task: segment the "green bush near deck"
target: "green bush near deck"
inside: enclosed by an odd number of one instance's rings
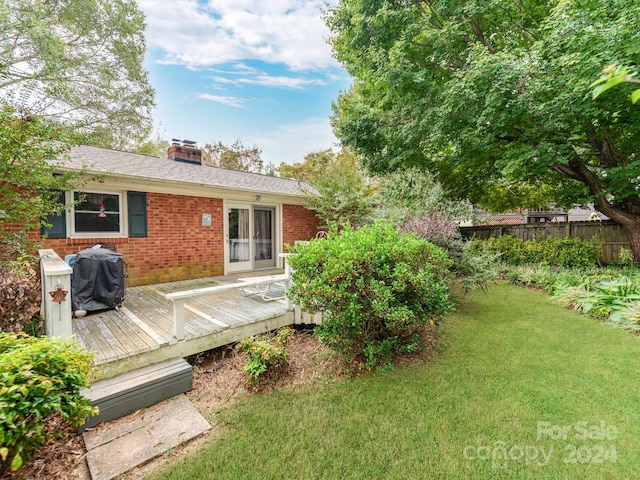
[[[288,359],[288,352],[286,348],[286,344],[293,336],[296,331],[291,328],[284,328],[279,330],[276,334],[270,334],[252,337],[247,337],[239,342],[239,351],[247,356],[247,360],[245,364],[244,369],[246,376],[246,382],[249,387],[255,389],[259,388],[261,379],[274,374],[282,367],[286,366]]]
[[[45,428],[48,417],[57,413],[74,426],[80,426],[90,414],[95,413],[90,401],[80,394],[80,388],[89,386],[87,380],[93,356],[88,352],[75,347],[74,343],[67,340],[28,336],[20,333],[0,333],[0,472],[5,469],[15,471],[21,468],[23,464],[35,451],[43,446],[50,437]]]
[[[323,311],[323,323],[318,329],[319,336],[327,344],[343,354],[354,366],[367,369],[386,364],[391,357],[398,352],[411,351],[418,347],[418,332],[420,327],[437,320],[450,309],[449,293],[451,260],[444,250],[413,234],[399,233],[391,223],[380,222],[356,229],[346,225],[342,230],[331,229],[327,239],[315,240],[298,247],[298,254],[290,258],[293,286],[288,294],[295,304],[310,312]]]

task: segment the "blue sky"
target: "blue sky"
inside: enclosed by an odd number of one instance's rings
[[[264,163],[301,162],[307,153],[338,146],[329,123],[331,103],[351,83],[348,75],[331,56],[331,50],[325,39],[329,33],[322,19],[325,3],[335,4],[337,0],[215,0],[208,1],[186,0],[163,2],[155,0],[138,0],[146,18],[147,59],[145,64],[156,92],[156,107],[154,114],[155,131],[167,139],[174,138],[196,140],[199,146],[219,141],[229,146],[238,139],[247,147],[260,147]]]

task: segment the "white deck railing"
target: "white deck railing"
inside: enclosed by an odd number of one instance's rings
[[[174,335],[178,341],[185,339],[185,322],[184,317],[185,301],[190,298],[222,292],[237,289],[242,289],[246,291],[248,287],[257,287],[255,291],[249,293],[262,296],[265,291],[261,291],[258,287],[270,285],[276,283],[284,283],[285,287],[285,295],[290,286],[291,276],[290,277],[291,270],[287,258],[290,254],[280,254],[279,256],[284,259],[285,265],[285,273],[281,275],[272,275],[243,280],[235,283],[189,290],[166,294],[164,297],[173,302],[173,331]],[[287,310],[293,310],[294,314],[294,324],[318,324],[322,323],[322,314],[319,312],[312,314],[302,311],[300,307],[291,305],[290,301],[286,298],[286,304]]]
[[[274,275],[261,277],[253,279],[248,279],[235,283],[202,288],[183,291],[166,294],[164,297],[173,302],[173,331],[174,335],[178,341],[184,340],[185,335],[184,306],[187,299],[236,289],[240,289],[253,286],[259,286],[282,282],[285,283],[285,290],[287,289],[290,276],[286,273],[282,275]]]

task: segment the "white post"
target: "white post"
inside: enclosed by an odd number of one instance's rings
[[[42,305],[42,313],[45,318],[45,334],[50,337],[73,336],[72,324],[71,281],[72,269],[51,249],[43,249],[38,251],[41,261]]]
[[[278,256],[284,259],[284,273],[286,277],[285,283],[285,288],[286,306],[289,311],[293,310],[290,299],[286,297],[286,293],[291,286],[291,268],[287,258],[293,254],[283,253]]]
[[[174,335],[178,341],[184,340],[185,337],[184,308],[185,299],[173,299]]]

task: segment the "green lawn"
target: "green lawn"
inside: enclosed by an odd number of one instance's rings
[[[546,296],[502,283],[493,287],[488,294],[472,293],[441,328],[442,345],[439,357],[430,364],[369,375],[334,384],[309,386],[250,397],[222,414],[228,426],[223,434],[203,450],[166,469],[154,478],[341,479],[503,478],[532,479],[624,479],[637,477],[640,461],[640,339],[554,305]]]

